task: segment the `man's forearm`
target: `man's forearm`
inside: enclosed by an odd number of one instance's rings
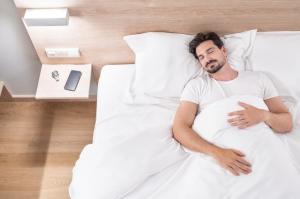
[[[198,152],[206,154],[214,158],[218,162],[220,166],[229,171],[233,174],[237,176],[241,174],[241,173],[245,174],[249,174],[251,171],[251,163],[244,158],[245,154],[240,151],[233,149],[224,149],[213,144],[205,140],[194,131],[188,126],[177,126],[177,128],[173,128],[173,134],[175,139],[184,146],[189,149]]]
[[[268,111],[264,111],[264,122],[272,128],[275,132],[282,133],[286,133],[292,130],[293,126],[292,119],[292,117],[290,113],[273,113]]]
[[[207,141],[198,135],[192,128],[186,127],[183,127],[179,128],[173,129],[173,134],[175,139],[185,147],[191,150],[213,156],[215,154],[219,147],[218,147],[211,143]]]

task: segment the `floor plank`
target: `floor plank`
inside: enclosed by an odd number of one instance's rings
[[[70,181],[72,168],[82,149],[86,144],[91,143],[95,120],[96,110],[96,102],[0,102],[0,198],[11,199],[53,199],[68,199],[68,188]]]

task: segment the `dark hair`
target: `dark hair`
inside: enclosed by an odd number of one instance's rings
[[[189,52],[193,54],[196,59],[198,59],[196,52],[196,49],[202,42],[210,40],[213,41],[213,42],[219,49],[223,47],[224,44],[220,37],[214,32],[210,32],[206,33],[198,33],[189,44]]]

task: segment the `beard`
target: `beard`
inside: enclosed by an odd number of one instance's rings
[[[213,74],[219,71],[225,64],[224,60],[222,63],[218,63],[218,61],[216,60],[212,60],[208,63],[207,63],[206,67],[206,71],[211,74]],[[215,63],[213,64],[212,65],[212,66],[208,68],[208,65],[212,63]]]

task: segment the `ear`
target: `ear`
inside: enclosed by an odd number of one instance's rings
[[[228,56],[227,51],[227,50],[224,45],[223,45],[221,49],[225,56],[226,58]]]

